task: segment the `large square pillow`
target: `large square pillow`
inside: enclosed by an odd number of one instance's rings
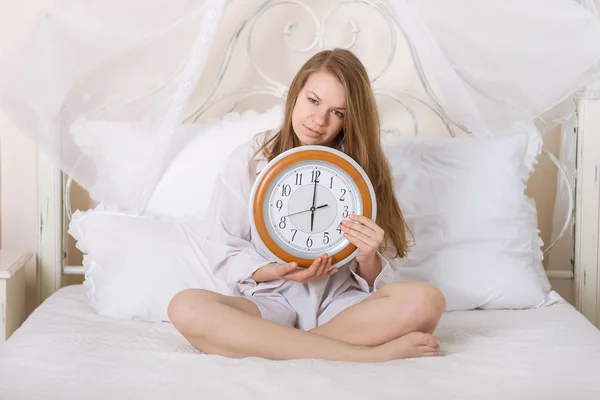
[[[185,123],[177,126],[164,159],[167,167],[152,195],[147,208],[148,215],[182,217],[204,217],[216,176],[232,149],[259,133],[278,127],[283,119],[283,107],[278,105],[264,112],[251,110],[241,113],[234,112],[200,123]],[[131,185],[147,175],[148,165],[157,161],[152,159],[157,124],[147,120],[133,121],[115,121],[78,118],[69,129],[74,141],[86,156],[80,168],[86,169],[92,164],[96,170],[93,182],[87,182],[92,199],[101,199],[106,204],[119,204],[123,210],[138,206],[139,190]],[[185,190],[185,196],[179,196]]]
[[[84,255],[85,287],[89,302],[99,314],[117,318],[150,321],[166,321],[168,301],[178,292],[187,288],[202,288],[228,294],[229,290],[223,282],[214,278],[203,256],[194,245],[204,235],[202,226],[216,178],[232,150],[258,133],[279,127],[283,117],[283,106],[276,106],[262,113],[251,110],[243,113],[232,113],[202,124],[184,124],[179,127],[178,136],[192,139],[179,146],[170,165],[152,195],[144,216],[129,215],[101,204],[94,210],[85,213],[77,212],[70,224],[70,233],[77,241],[77,245]],[[136,132],[140,131],[140,124],[125,123],[104,126],[122,133],[130,129]],[[111,169],[125,168],[127,156],[111,154]],[[87,127],[76,132],[98,132],[104,122],[86,121]],[[129,140],[144,142],[144,136],[135,134]]]
[[[541,148],[542,141],[538,131],[530,130],[522,134],[499,137],[478,137],[427,139],[385,139],[385,151],[392,166],[396,194],[414,240],[413,245],[397,274],[397,281],[416,280],[429,282],[440,289],[447,298],[447,310],[494,309],[516,309],[536,307],[544,304],[550,291],[550,286],[542,264],[542,243],[537,225],[537,216],[534,202],[525,196],[525,186]]]
[[[84,213],[75,212],[68,231],[77,241],[77,246],[84,254],[85,289],[88,301],[98,314],[115,318],[153,322],[168,321],[167,307],[173,296],[182,290],[190,288],[201,288],[225,294],[231,293],[224,282],[214,278],[206,260],[197,245],[205,237],[203,220],[172,220],[130,215],[111,211],[100,205],[95,209]]]
[[[242,114],[234,113],[226,115],[222,118],[203,125],[186,124],[181,127],[183,136],[190,135],[195,138],[183,148],[169,166],[151,197],[150,201],[145,214],[155,216],[167,216],[175,218],[205,218],[212,192],[217,176],[225,164],[227,157],[234,148],[249,140],[254,136],[262,132],[279,127],[283,118],[283,106],[276,106],[263,113],[258,113],[251,110]]]

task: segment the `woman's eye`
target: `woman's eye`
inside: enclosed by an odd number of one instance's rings
[[[337,116],[341,118],[344,116],[342,112],[341,114],[341,112],[337,110],[333,110],[333,113]]]
[[[317,100],[314,99],[309,97],[310,98],[308,98],[310,102],[316,104],[318,103]]]

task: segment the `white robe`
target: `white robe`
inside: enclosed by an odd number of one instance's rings
[[[302,330],[308,330],[325,323],[345,308],[361,301],[375,291],[394,280],[394,273],[400,259],[385,256],[378,252],[383,266],[372,287],[356,272],[358,264],[355,259],[339,267],[339,271],[334,275],[305,283],[286,280],[279,280],[257,283],[251,278],[254,272],[263,266],[274,261],[251,234],[251,227],[249,213],[249,198],[252,186],[257,176],[267,163],[265,155],[259,154],[252,158],[263,141],[264,134],[260,134],[248,142],[236,148],[232,153],[216,181],[209,211],[206,241],[203,250],[216,277],[225,281],[234,294],[251,300],[268,298],[293,309],[296,313],[290,324]],[[263,317],[266,312],[277,313],[278,307],[266,311],[262,300],[258,305]],[[285,317],[271,316],[275,321],[284,323]]]

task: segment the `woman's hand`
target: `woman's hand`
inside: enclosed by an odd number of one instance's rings
[[[313,261],[312,265],[308,268],[298,269],[297,263],[293,262],[286,264],[280,264],[276,263],[268,264],[262,267],[253,274],[253,279],[257,282],[261,282],[280,279],[287,280],[291,280],[303,283],[318,279],[335,274],[339,270],[336,268],[329,270],[332,260],[326,253]]]
[[[297,264],[294,262],[287,264],[276,264],[275,268],[277,276],[281,279],[287,280],[291,280],[303,283],[313,280],[319,279],[325,276],[329,276],[334,274],[339,270],[336,268],[329,270],[332,261],[332,257],[329,257],[326,253],[313,261],[312,265],[308,268],[297,269]]]
[[[350,215],[351,221],[345,220],[342,223],[342,229],[347,240],[353,244],[358,248],[358,252],[356,259],[359,265],[372,264],[377,258],[376,253],[384,239],[384,231],[372,220],[364,216]]]

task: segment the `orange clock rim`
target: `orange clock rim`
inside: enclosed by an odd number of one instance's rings
[[[328,162],[341,168],[352,178],[356,185],[362,198],[363,208],[362,215],[372,219],[372,214],[373,200],[367,184],[361,173],[348,161],[332,153],[318,150],[308,150],[295,153],[283,158],[275,163],[265,174],[257,187],[253,205],[253,213],[256,230],[265,246],[278,258],[287,262],[296,261],[298,266],[306,268],[313,264],[313,260],[304,258],[299,258],[287,252],[277,245],[268,232],[263,211],[263,206],[265,198],[269,185],[276,176],[283,170],[291,165],[301,161],[316,160]],[[356,250],[356,246],[350,243],[345,247],[332,258],[332,265],[348,257]]]

